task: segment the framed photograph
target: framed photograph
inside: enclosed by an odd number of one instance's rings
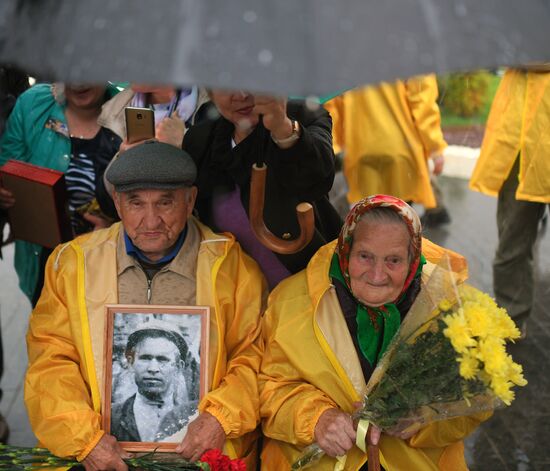
[[[173,451],[185,436],[188,424],[198,416],[198,403],[207,392],[209,321],[209,307],[186,307],[147,305],[108,305],[106,318],[103,411],[103,429],[114,435],[126,451]]]

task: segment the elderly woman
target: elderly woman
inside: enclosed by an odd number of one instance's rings
[[[334,470],[336,456],[347,454],[346,470],[366,469],[366,456],[355,445],[356,433],[351,416],[378,361],[392,339],[420,290],[432,259],[435,263],[446,251],[426,241],[423,251],[419,218],[409,205],[395,197],[376,195],[359,202],[350,212],[338,239],[320,249],[312,259],[305,270],[281,283],[271,294],[267,311],[264,317],[264,333],[266,348],[260,375],[261,395],[261,413],[266,440],[262,456],[262,470],[288,470],[304,446],[317,442],[327,455],[316,465],[315,470]],[[462,439],[478,425],[479,420],[472,417],[460,417],[413,429],[417,433],[393,436],[383,433],[379,440],[382,467],[387,471],[400,470],[465,470]],[[459,267],[463,260],[458,254],[451,253],[452,267]]]
[[[334,180],[334,155],[332,149],[331,122],[329,114],[322,108],[311,110],[300,102],[255,95],[244,91],[224,92],[215,89],[210,95],[221,116],[216,120],[199,124],[189,129],[184,138],[183,147],[196,161],[198,169],[198,197],[196,206],[200,220],[215,230],[233,233],[245,251],[257,261],[265,275],[271,288],[284,278],[304,268],[317,249],[337,236],[342,222],[326,197]],[[303,201],[311,203],[315,211],[316,228],[312,241],[300,252],[289,255],[276,254],[261,244],[252,231],[248,215],[250,194],[251,166],[258,161],[266,163],[268,167],[265,194],[264,219],[267,227],[281,239],[295,239],[299,232],[295,209],[296,205]]]

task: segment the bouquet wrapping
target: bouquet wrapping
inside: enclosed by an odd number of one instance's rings
[[[395,433],[435,421],[470,415],[510,404],[514,398],[513,385],[523,386],[527,383],[522,374],[522,367],[513,361],[505,348],[506,342],[520,338],[519,330],[503,308],[498,307],[490,296],[466,284],[458,285],[451,271],[436,265],[403,321],[398,332],[376,367],[367,385],[362,406],[353,414],[353,418],[360,423],[357,442],[363,450],[367,421],[386,432]],[[291,466],[293,470],[303,469],[317,462],[324,454],[317,444],[305,448],[303,455]]]

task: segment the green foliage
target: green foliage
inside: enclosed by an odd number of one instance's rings
[[[450,342],[442,333],[444,326],[440,319],[437,330],[433,329],[428,330],[415,339],[414,343],[400,342],[392,353],[388,369],[381,380],[366,400],[362,416],[384,429],[390,428],[412,411],[416,411],[423,406],[431,407],[462,400],[465,394],[475,394],[486,389],[479,381],[467,381],[460,377],[455,351]]]
[[[464,73],[456,73],[438,77],[439,94],[439,100],[442,116],[443,126],[449,125],[482,124],[486,121],[492,100],[498,86],[500,79],[498,75],[484,70]]]

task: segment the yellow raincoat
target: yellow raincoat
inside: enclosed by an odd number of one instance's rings
[[[507,178],[520,151],[519,182],[515,199],[550,204],[550,71],[540,72],[510,69],[506,71],[494,98],[486,127],[480,155],[470,181],[470,188],[492,196],[497,196],[504,182]]]
[[[47,262],[43,294],[32,314],[27,336],[29,363],[25,384],[25,400],[33,430],[40,442],[58,456],[84,459],[103,435],[101,414],[104,400],[103,368],[105,304],[117,304],[116,244],[121,224],[115,224],[111,228],[87,234],[57,248]],[[255,469],[258,410],[257,374],[262,353],[260,330],[260,316],[265,282],[256,264],[242,250],[231,235],[217,235],[205,226],[197,222],[202,238],[197,261],[196,304],[210,306],[211,312],[208,372],[210,391],[199,404],[199,410],[211,413],[219,420],[227,434],[225,451],[231,458],[244,457],[251,469]]]
[[[263,320],[263,335],[265,339],[265,351],[259,378],[262,424],[265,436],[262,457],[262,471],[286,471],[299,456],[303,447],[314,441],[314,428],[321,414],[327,409],[336,407],[348,413],[354,412],[353,403],[361,400],[360,392],[365,389],[364,376],[343,315],[334,315],[341,311],[334,287],[330,285],[329,268],[336,243],[335,241],[322,247],[314,256],[306,269],[282,282],[272,293]],[[388,471],[462,471],[467,469],[464,458],[463,438],[475,429],[482,419],[488,417],[490,413],[469,417],[460,417],[430,424],[406,441],[383,434],[380,443],[381,465]],[[450,255],[452,268],[461,280],[466,278],[466,263],[463,257],[423,240],[423,252],[429,262],[424,268],[423,279],[445,252]],[[355,446],[347,454],[345,470],[356,471],[366,462],[366,455]],[[326,456],[313,468],[317,471],[333,471],[336,460]]]
[[[435,207],[436,203],[430,181],[427,160],[431,156],[442,153],[446,146],[440,126],[440,112],[437,104],[438,90],[435,75],[428,75],[395,82],[366,87],[350,91],[328,102],[324,105],[331,115],[333,122],[333,141],[336,152],[344,151],[344,172],[348,186],[348,203],[355,203],[364,197],[373,194],[389,194],[405,200],[422,204],[427,208]]]

